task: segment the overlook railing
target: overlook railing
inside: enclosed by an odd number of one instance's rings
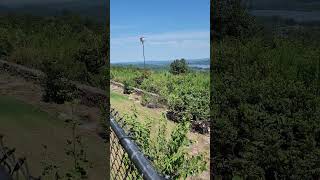
[[[36,178],[30,175],[30,174],[26,160],[26,158],[16,158],[14,153],[16,149],[11,149],[5,146],[3,141],[3,137],[4,136],[0,135],[0,179],[3,180],[40,180],[40,177]]]
[[[163,179],[155,169],[150,162],[144,155],[136,144],[132,139],[125,131],[125,121],[121,118],[118,117],[118,113],[111,109],[110,124],[110,130],[111,128],[110,137],[110,149],[111,155],[110,157],[111,179],[136,179],[155,180],[159,180]]]

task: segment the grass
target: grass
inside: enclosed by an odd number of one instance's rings
[[[159,120],[163,117],[166,110],[167,109],[153,109],[147,108],[143,106],[139,103],[135,102],[129,98],[128,97],[128,96],[116,91],[111,91],[110,101],[111,105],[111,107],[116,109],[120,114],[122,116],[127,114],[128,115],[132,115],[132,110],[133,106],[136,109],[138,117],[136,118],[140,121],[144,121],[148,119],[152,120],[153,125],[152,127],[154,131],[150,131],[152,132],[156,132],[158,125]],[[197,133],[193,133],[189,132],[188,136],[193,142],[194,143],[193,148],[196,148],[198,152],[203,152],[206,154],[205,159],[208,163],[209,162],[209,158],[210,144],[205,141],[209,138],[204,135],[202,135]],[[177,124],[171,121],[168,121],[167,126],[169,132],[173,130],[176,125]],[[155,137],[152,134],[151,135],[151,137]],[[169,135],[170,133],[168,133],[168,137]]]
[[[146,119],[160,119],[164,112],[165,112],[164,109],[151,109],[144,107],[141,105],[129,99],[128,96],[122,94],[118,92],[111,92],[110,100],[111,106],[121,113],[122,115],[126,114],[128,115],[132,115],[132,109],[135,108],[136,108],[138,116],[138,119],[142,121]],[[173,128],[174,124],[173,122],[169,122],[168,125],[171,127],[169,128]]]
[[[43,153],[42,144],[48,145],[48,150],[52,157],[52,161],[60,165],[62,169],[70,168],[70,160],[65,154],[66,139],[70,137],[71,133],[63,121],[44,112],[38,108],[20,101],[11,97],[0,96],[0,133],[5,135],[5,141],[6,145],[17,148],[17,155],[27,157],[28,164],[33,175],[40,175],[41,169],[42,151]],[[103,142],[95,135],[86,133],[84,136],[84,141],[87,147],[88,158],[93,164],[94,168],[88,171],[90,178],[97,179],[103,179],[105,176],[105,163],[100,159],[105,156],[103,149],[104,149]]]

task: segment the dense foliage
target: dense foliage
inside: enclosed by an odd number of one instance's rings
[[[246,38],[251,36],[252,34],[257,32],[260,28],[255,22],[255,18],[249,15],[243,7],[245,0],[211,0],[211,10],[212,14],[211,19],[211,37],[217,40],[221,40],[226,36],[242,38]]]
[[[4,15],[0,16],[0,57],[12,62],[24,65],[38,69],[41,69],[44,61],[49,61],[53,60],[60,65],[62,73],[74,80],[95,86],[106,87],[101,85],[106,81],[104,77],[106,64],[106,60],[109,54],[107,50],[109,46],[108,40],[109,36],[103,25],[79,17],[75,15],[68,14],[55,17],[40,17],[28,15]]]
[[[42,86],[44,90],[43,96],[42,97],[44,102],[53,102],[58,104],[62,104],[68,101],[70,101],[74,99],[77,95],[77,90],[75,86],[66,78],[60,70],[62,68],[56,64],[52,61],[48,61],[43,64],[43,71],[46,75],[42,80]]]
[[[188,154],[188,148],[191,143],[187,136],[189,129],[190,123],[185,121],[177,126],[172,132],[168,131],[167,121],[163,118],[156,124],[152,124],[150,120],[143,123],[137,120],[137,115],[135,110],[133,110],[133,116],[125,116],[126,122],[126,126],[131,135],[135,138],[136,142],[146,156],[150,159],[157,170],[159,172],[164,176],[169,179],[184,179],[187,177],[196,175],[202,171],[206,170],[206,163],[203,154],[193,155]],[[151,133],[151,127],[156,125],[160,127],[157,131]]]
[[[143,79],[142,83],[140,84],[135,80],[143,75],[144,70],[132,67],[111,67],[111,78],[115,81],[125,83],[127,88],[129,83],[130,86],[140,88],[149,92],[159,94],[161,97],[155,100],[147,96],[143,97],[143,104],[148,104],[148,102],[155,103],[160,103],[168,106],[168,112],[167,114],[168,118],[177,122],[181,122],[185,118],[193,124],[205,125],[203,128],[193,127],[199,132],[204,133],[208,133],[209,107],[209,72],[190,71],[189,73],[177,75],[173,75],[166,70],[160,71],[153,71],[149,70],[147,77]]]
[[[188,65],[185,59],[176,59],[178,60],[174,60],[170,65],[170,72],[175,75],[180,74],[182,74],[188,72]]]
[[[213,171],[216,177],[222,177],[227,180],[236,177],[243,179],[318,179],[320,173],[319,168],[320,156],[320,98],[319,94],[320,84],[320,55],[319,42],[320,36],[317,37],[313,35],[314,39],[303,40],[298,34],[310,34],[309,29],[301,27],[297,30],[292,30],[284,37],[280,28],[272,32],[266,32],[265,36],[255,34],[246,38],[226,35],[212,47],[213,58],[212,75],[213,80],[212,95],[213,138],[211,142],[213,149]]]

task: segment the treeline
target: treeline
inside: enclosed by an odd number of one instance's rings
[[[243,179],[319,179],[320,145],[320,52],[318,44],[320,36],[315,36],[311,39],[305,40],[296,33],[310,35],[311,32],[299,29],[285,36],[280,36],[269,31],[262,26],[239,5],[237,1],[227,1],[231,3],[212,7],[218,15],[213,24],[219,24],[218,28],[212,27],[214,31],[212,42],[212,91],[211,113],[213,126],[212,142],[213,160],[213,173],[216,178],[230,179],[234,178]]]
[[[107,32],[105,26],[94,21],[70,14],[66,14],[59,16],[43,17],[39,16],[10,14],[0,16],[0,58],[16,63],[42,70],[46,70],[45,67],[49,64],[57,67],[66,78],[78,81],[103,88],[106,86],[106,76],[108,71],[107,66],[107,61],[109,54],[107,50],[109,47],[109,32]]]

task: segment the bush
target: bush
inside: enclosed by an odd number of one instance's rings
[[[10,43],[8,39],[1,36],[0,37],[0,59],[1,57],[5,57],[10,56],[8,55],[12,52],[13,48],[12,44]]]
[[[77,95],[77,91],[75,85],[72,85],[69,80],[64,77],[58,65],[52,62],[44,62],[43,69],[43,70],[46,75],[46,76],[42,81],[42,85],[44,90],[43,99],[46,102],[54,102],[58,104],[62,104],[67,101],[71,101]]]
[[[97,74],[101,68],[106,64],[105,60],[96,49],[85,47],[87,48],[80,49],[76,55],[75,57],[76,59],[77,60],[84,63],[88,71],[91,73]]]
[[[212,90],[213,136],[212,144],[215,148],[214,155],[215,162],[213,167],[216,174],[230,180],[235,176],[239,176],[245,179],[319,179],[318,165],[320,152],[320,140],[319,136],[320,122],[320,100],[317,91],[317,76],[319,61],[316,51],[309,43],[304,43],[292,37],[292,39],[273,39],[276,46],[265,44],[263,38],[258,39],[254,38],[241,45],[233,42],[241,40],[225,40],[216,46],[212,53],[216,55],[216,60],[213,67],[214,77],[214,84]]]
[[[146,105],[150,103],[152,107],[156,104],[161,105],[168,105],[168,119],[178,122],[181,122],[184,117],[192,123],[192,127],[198,131],[196,132],[204,133],[208,132],[209,128],[209,122],[208,124],[209,116],[209,72],[197,72],[191,71],[188,73],[177,76],[170,73],[165,70],[161,71],[151,71],[149,76],[143,80],[142,84],[138,87],[148,92],[158,94],[160,97],[156,99],[145,96],[142,99],[142,105]],[[142,72],[138,69],[131,67],[112,67],[111,72],[114,78],[121,82],[128,81],[135,85],[134,78],[141,76]]]
[[[170,72],[175,75],[185,73],[189,72],[188,71],[188,65],[185,59],[183,59],[177,60],[179,59],[175,60],[170,64]]]
[[[106,60],[109,55],[108,49],[109,45],[107,40],[109,33],[105,31],[102,24],[91,23],[79,17],[71,15],[52,17],[9,15],[0,15],[0,58],[6,56],[8,61],[37,69],[39,69],[44,60],[54,59],[61,64],[61,71],[63,71],[64,75],[73,80],[92,85],[100,84],[100,80],[104,78],[96,76],[103,76],[101,70],[107,62]]]
[[[138,87],[139,86],[140,86],[146,78],[147,80],[151,74],[149,71],[144,71],[142,74],[134,78],[134,80]]]
[[[90,84],[91,84],[96,87],[101,87],[99,88],[106,89],[108,86],[109,78],[108,76],[109,70],[105,65],[103,68],[102,66],[100,73],[92,76],[91,79]]]
[[[211,0],[211,7],[213,14],[212,18],[213,18],[211,26],[211,30],[212,36],[210,36],[216,40],[221,40],[226,37],[231,37],[242,38],[244,39],[254,35],[259,32],[259,28],[254,17],[250,15],[248,11],[243,7],[244,0],[225,0],[217,1]]]
[[[145,106],[149,108],[157,108],[161,106],[159,98],[157,97],[152,96],[147,94],[143,94],[141,102],[141,105]]]
[[[124,84],[123,89],[123,93],[126,94],[131,94],[133,90],[133,89],[130,83],[128,82],[130,81],[125,81]]]
[[[168,105],[168,118],[174,121],[179,122],[183,121],[183,119],[189,120],[192,124],[202,122],[206,124],[205,128],[199,132],[208,132],[209,126],[209,92],[209,79],[208,74],[197,73],[189,74],[187,76],[179,77],[168,83],[173,87],[168,87],[169,90],[167,99]]]
[[[155,125],[160,127],[151,136],[151,127],[153,127],[150,119],[143,123],[137,120],[136,111],[133,111],[135,115],[125,117],[128,130],[135,139],[137,144],[141,148],[143,152],[151,161],[157,170],[162,174],[166,176],[170,179],[185,179],[190,176],[194,176],[206,170],[206,163],[204,160],[204,154],[190,155],[188,149],[191,143],[187,136],[188,131],[189,133],[190,124],[184,121],[184,122],[176,126],[172,132],[168,131],[168,126],[167,122],[164,118],[160,119],[160,123]]]

